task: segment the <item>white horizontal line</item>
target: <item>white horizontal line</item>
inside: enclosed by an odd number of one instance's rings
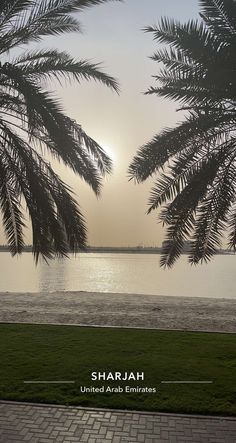
[[[34,381],[28,380],[30,381],[25,381],[22,383],[27,384],[64,384],[64,383],[69,384],[73,384],[76,382],[74,381],[61,380],[57,381],[56,380],[54,381],[49,381],[45,380],[39,381]]]
[[[183,380],[185,381],[161,381],[162,384],[211,384],[214,382],[212,381],[190,381],[192,380],[187,381]]]

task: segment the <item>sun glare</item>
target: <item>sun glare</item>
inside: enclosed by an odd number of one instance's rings
[[[114,151],[114,148],[110,146],[102,144],[102,147],[103,149],[106,153],[111,159],[113,161],[117,160],[116,159],[116,155]]]

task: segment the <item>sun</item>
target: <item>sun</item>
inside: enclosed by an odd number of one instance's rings
[[[101,145],[106,154],[109,156],[112,161],[115,161],[116,159],[116,155],[114,151],[114,148],[109,145],[103,144]]]

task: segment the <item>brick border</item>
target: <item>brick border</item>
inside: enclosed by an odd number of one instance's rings
[[[69,405],[57,404],[44,403],[26,402],[3,400],[0,399],[0,404],[18,405],[25,406],[44,407],[68,409],[74,409],[95,412],[105,412],[118,413],[125,414],[123,413],[132,414],[139,414],[151,416],[161,416],[189,418],[206,419],[214,419],[221,420],[236,421],[236,416],[223,416],[211,415],[189,414],[184,414],[172,412],[143,411],[141,410],[124,410],[120,409],[104,408],[86,407]]]

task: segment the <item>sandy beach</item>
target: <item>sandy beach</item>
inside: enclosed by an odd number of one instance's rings
[[[57,292],[53,293],[0,293],[0,322],[24,323],[67,324],[149,328],[163,329],[175,329],[201,331],[236,332],[236,299],[192,298],[129,294],[70,292]]]

